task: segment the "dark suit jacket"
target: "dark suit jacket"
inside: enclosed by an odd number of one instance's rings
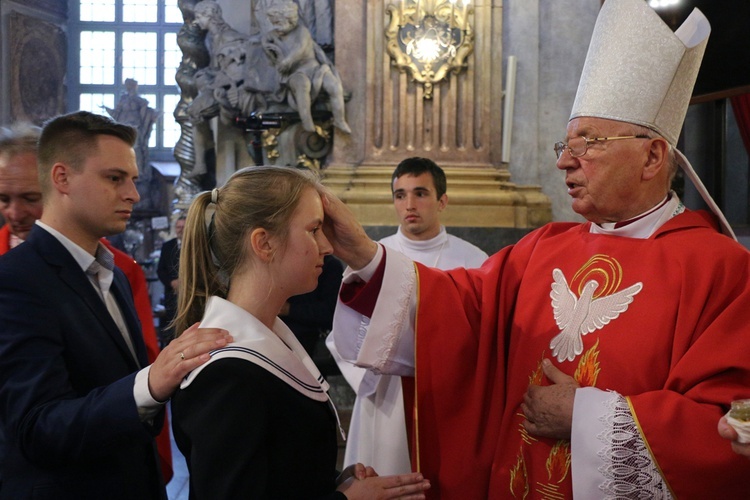
[[[336,419],[329,404],[308,398],[262,367],[242,359],[220,359],[207,366],[190,386],[175,393],[172,402],[174,438],[185,457],[190,473],[190,499],[233,500],[237,499],[290,500],[345,500],[345,495],[335,491],[337,444]]]
[[[41,227],[35,226],[26,242],[0,258],[0,420],[4,441],[0,499],[46,498],[65,499],[103,498],[114,499],[141,499],[166,498],[153,439],[163,422],[163,410],[153,424],[140,422],[133,394],[135,373],[139,368],[103,302],[78,264],[61,243]],[[111,290],[123,312],[141,368],[147,365],[146,353],[127,280],[117,267]]]
[[[175,316],[177,308],[177,298],[171,286],[171,282],[178,277],[180,249],[178,245],[178,240],[174,238],[163,243],[157,268],[157,274],[164,287],[164,299],[165,313],[163,319],[160,323],[162,330],[162,341],[166,344],[173,336],[172,330],[165,328]]]

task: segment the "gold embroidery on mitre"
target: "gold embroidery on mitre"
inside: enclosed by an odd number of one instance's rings
[[[560,362],[573,360],[583,352],[583,336],[602,328],[627,310],[629,305],[643,288],[643,284],[639,282],[622,290],[618,290],[622,280],[622,268],[617,260],[603,255],[595,255],[576,272],[569,285],[561,269],[555,268],[552,272],[553,279],[550,295],[554,318],[560,331],[549,343],[553,356]],[[572,288],[577,288],[579,295],[573,293]]]

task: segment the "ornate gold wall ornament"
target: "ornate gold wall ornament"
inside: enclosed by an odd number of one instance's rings
[[[392,63],[403,72],[407,71],[413,80],[424,85],[424,99],[432,99],[433,84],[444,79],[450,71],[458,75],[467,64],[465,59],[472,53],[474,46],[473,28],[469,22],[469,0],[396,0],[387,6],[386,11],[390,16],[390,22],[385,31],[386,49],[392,59]]]
[[[320,162],[316,159],[312,159],[302,153],[298,158],[296,166],[299,167],[303,167],[312,170],[316,171],[320,171]]]
[[[262,131],[261,142],[262,147],[266,150],[267,157],[270,159],[279,158],[278,143],[278,137],[283,130],[280,128],[272,128]]]

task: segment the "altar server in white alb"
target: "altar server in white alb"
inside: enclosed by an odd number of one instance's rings
[[[484,251],[469,242],[447,233],[439,218],[448,203],[446,173],[433,161],[427,158],[413,157],[401,161],[393,172],[391,184],[394,205],[400,224],[396,233],[379,241],[388,248],[394,249],[427,266],[448,270],[458,267],[477,268],[489,257]],[[409,404],[413,393],[413,379],[409,377],[379,375],[341,359],[333,344],[333,337],[329,336],[327,344],[348,382],[357,393],[350,425],[344,463],[369,463],[380,473],[389,474],[405,473],[411,470],[404,399],[404,385]]]

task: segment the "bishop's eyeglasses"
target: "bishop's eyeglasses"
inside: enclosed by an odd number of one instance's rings
[[[631,135],[627,136],[600,137],[590,138],[580,136],[569,139],[567,143],[561,141],[554,144],[554,149],[557,159],[561,158],[562,153],[567,149],[572,157],[581,157],[586,153],[590,144],[614,140],[629,139],[637,138],[642,139],[649,139],[650,137],[646,135]]]

